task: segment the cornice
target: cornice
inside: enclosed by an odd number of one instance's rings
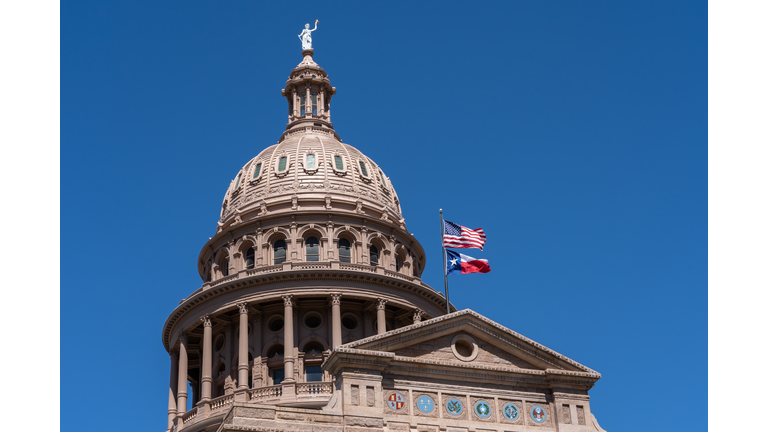
[[[199,289],[180,303],[168,317],[163,327],[162,334],[162,341],[166,351],[170,351],[171,343],[170,336],[174,325],[186,314],[198,306],[234,292],[243,291],[257,287],[289,282],[304,282],[329,281],[333,282],[350,283],[375,287],[385,287],[406,293],[414,294],[432,304],[436,310],[445,309],[445,300],[442,294],[425,284],[412,282],[384,274],[363,272],[354,270],[328,269],[311,269],[307,270],[286,270],[247,276],[240,278],[240,274],[246,274],[247,270],[228,276],[229,280],[208,289]],[[390,302],[398,303],[397,299],[389,299]],[[232,304],[235,308],[242,299]],[[276,296],[282,293],[276,292]]]

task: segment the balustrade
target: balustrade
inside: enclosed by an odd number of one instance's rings
[[[282,389],[282,385],[272,386],[259,388],[251,390],[251,402],[264,401],[262,400],[274,399],[282,397],[283,392]]]
[[[210,410],[213,411],[228,407],[230,405],[234,402],[234,394],[227,395],[221,396],[211,400],[210,405]]]
[[[296,385],[296,392],[298,396],[328,396],[332,395],[333,391],[333,382],[311,382],[309,383],[300,383]]]

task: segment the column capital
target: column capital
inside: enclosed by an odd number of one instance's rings
[[[239,313],[242,314],[248,314],[248,303],[246,302],[241,302],[236,304],[239,309]]]
[[[387,302],[387,301],[388,300],[379,298],[377,299],[376,300],[376,309],[379,310],[384,310]]]
[[[284,302],[284,306],[287,307],[291,307],[296,306],[296,301],[294,300],[294,296],[293,294],[289,294],[287,295],[283,295],[282,298]]]
[[[181,345],[182,344],[187,345],[188,342],[187,333],[183,331],[179,333],[178,339]]]
[[[209,315],[206,315],[200,318],[200,319],[203,323],[204,327],[211,327],[212,325],[212,323]]]
[[[334,293],[335,294],[330,294],[331,301],[331,305],[340,305],[340,300],[342,296],[342,294]]]

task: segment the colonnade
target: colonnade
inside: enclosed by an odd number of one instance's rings
[[[175,419],[184,415],[187,407],[188,353],[188,342],[187,333],[182,331],[179,336],[179,349],[171,351],[171,375],[169,392],[168,427],[171,428]],[[247,302],[236,303],[239,310],[238,370],[238,377],[236,399],[247,400],[249,366],[248,355],[249,347],[248,332],[249,306]],[[294,355],[294,324],[293,313],[297,303],[292,294],[282,295],[284,310],[283,318],[284,364],[285,378],[283,382],[287,384],[295,383],[294,370],[296,359]],[[210,314],[200,318],[203,324],[201,395],[199,403],[205,404],[211,401],[212,371],[212,322]],[[330,294],[331,316],[331,347],[335,348],[342,344],[341,313],[341,293]],[[377,334],[386,333],[386,300],[380,298],[375,301],[377,317]],[[422,311],[417,308],[414,313],[414,322],[420,322]]]

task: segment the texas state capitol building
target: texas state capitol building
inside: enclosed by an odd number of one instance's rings
[[[293,69],[282,93],[289,105],[288,124],[280,139],[242,166],[225,194],[215,236],[202,247],[197,268],[204,283],[172,311],[162,330],[162,343],[171,356],[167,430],[182,431],[602,431],[591,412],[588,392],[601,374],[467,309],[447,314],[445,296],[420,280],[426,261],[423,248],[407,229],[396,190],[382,168],[356,148],[341,141],[331,122],[330,102],[336,91],[324,70],[313,61],[313,50],[304,50],[302,62]]]

